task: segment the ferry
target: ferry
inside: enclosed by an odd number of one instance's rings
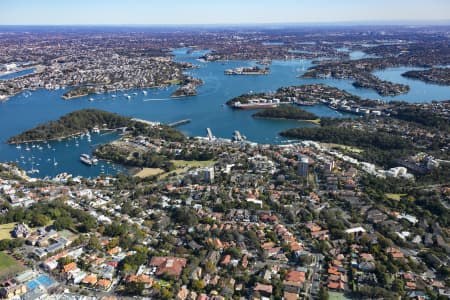
[[[278,105],[274,103],[256,103],[242,104],[238,103],[240,104],[235,104],[234,103],[233,108],[240,109],[254,109],[271,108],[276,108]]]
[[[81,154],[80,159],[81,162],[85,164],[90,166],[95,165],[97,164],[98,160],[94,158],[92,158],[87,154]]]

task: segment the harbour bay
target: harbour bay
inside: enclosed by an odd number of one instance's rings
[[[95,145],[107,142],[117,138],[117,134],[93,135],[90,144],[86,139],[78,140],[78,148],[76,139],[50,142],[49,147],[41,143],[42,151],[38,146],[26,152],[24,145],[21,149],[5,143],[8,138],[42,123],[57,119],[68,112],[84,108],[97,108],[137,118],[165,123],[191,118],[192,122],[177,128],[189,136],[205,136],[208,126],[216,137],[230,138],[234,130],[238,130],[250,140],[255,142],[279,144],[287,141],[277,134],[287,128],[313,126],[311,123],[285,120],[268,120],[252,118],[253,111],[245,111],[233,110],[223,104],[228,100],[243,93],[271,92],[282,86],[321,83],[336,87],[366,98],[389,100],[404,100],[410,102],[429,102],[433,100],[445,100],[449,98],[450,88],[426,83],[401,77],[401,73],[413,68],[398,68],[375,72],[381,79],[408,84],[411,88],[409,93],[393,97],[382,97],[371,90],[355,88],[351,80],[323,79],[305,79],[297,77],[313,64],[310,60],[273,60],[270,74],[261,76],[225,76],[222,71],[235,67],[255,65],[255,61],[223,61],[205,63],[196,59],[205,52],[201,51],[188,52],[186,48],[174,50],[175,60],[195,63],[199,68],[186,71],[192,76],[203,80],[204,84],[198,88],[198,96],[175,99],[169,97],[177,87],[146,89],[146,95],[140,90],[118,92],[114,99],[111,94],[98,94],[70,100],[60,99],[66,90],[40,90],[21,93],[0,104],[0,161],[15,161],[26,170],[30,170],[32,160],[40,172],[32,175],[37,177],[53,176],[62,172],[91,177],[102,173],[111,174],[125,171],[118,166],[102,162],[97,166],[88,167],[80,163],[79,156],[83,153],[90,153]],[[321,117],[335,117],[350,116],[335,111],[322,105],[303,108]],[[129,101],[124,96],[124,92],[132,96]],[[59,162],[55,167],[54,161]]]

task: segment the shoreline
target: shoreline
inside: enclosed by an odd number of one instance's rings
[[[69,100],[78,98],[90,95],[89,93],[84,94],[71,96],[66,96],[64,95],[60,97],[65,100]],[[93,93],[90,94],[94,94],[95,93]]]
[[[33,142],[40,143],[44,143],[52,141],[60,141],[73,137],[81,135],[87,131],[89,130],[87,128],[86,131],[76,133],[61,137],[57,137],[48,139],[44,139],[28,140],[17,142],[11,142],[7,141],[6,144],[11,145],[19,145],[27,143],[35,143]],[[103,129],[99,131],[101,132],[104,131],[114,131],[117,129]]]
[[[278,120],[285,120],[292,121],[305,122],[314,124],[319,126],[320,124],[320,118],[307,120],[297,119],[284,118],[270,117],[266,117],[252,116],[253,118],[258,119]]]

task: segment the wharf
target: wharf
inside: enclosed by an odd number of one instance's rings
[[[190,119],[182,119],[184,120],[175,121],[177,122],[168,123],[167,125],[170,127],[175,127],[189,123],[193,120]]]

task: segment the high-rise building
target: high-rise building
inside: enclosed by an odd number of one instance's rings
[[[307,177],[308,176],[309,168],[309,161],[308,157],[304,156],[299,156],[299,162],[297,168],[298,169],[297,171],[299,175],[303,177]]]

